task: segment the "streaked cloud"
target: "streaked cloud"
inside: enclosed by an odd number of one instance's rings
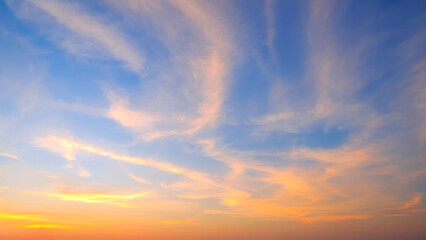
[[[46,138],[36,138],[35,140],[35,144],[40,147],[48,149],[52,151],[60,154],[65,158],[70,161],[75,160],[75,151],[78,150],[74,144],[70,142],[57,138],[53,136],[50,136]]]
[[[104,50],[113,58],[124,62],[127,68],[133,71],[138,72],[142,71],[144,59],[142,58],[138,49],[130,43],[122,33],[109,23],[88,13],[76,3],[71,3],[64,1],[38,0],[30,0],[29,2],[54,18],[57,23],[67,28],[78,35],[78,37],[71,35],[60,36],[60,35],[52,36],[59,41],[59,44],[71,52],[84,55],[96,48],[100,46]],[[32,20],[39,20],[39,15],[27,16],[23,16]],[[87,39],[86,44],[91,44],[86,47],[79,37]],[[89,55],[85,55],[96,58],[99,56]],[[21,8],[26,8],[29,6],[25,6]],[[16,4],[11,2],[9,4]]]
[[[127,102],[121,99],[113,102],[112,103],[108,113],[111,118],[117,121],[122,125],[126,127],[145,129],[154,123],[160,121],[161,119],[160,117],[152,115],[153,114],[146,113],[139,111],[132,110],[127,107]]]
[[[0,221],[4,227],[5,226],[16,228],[21,228],[60,229],[77,229],[83,227],[92,226],[97,225],[86,221],[89,219],[79,219],[77,220],[73,219],[77,216],[71,214],[67,214],[67,216],[55,214],[51,214],[47,215],[41,214],[14,213],[8,212],[9,213],[2,212],[0,215]]]
[[[166,224],[177,224],[194,225],[200,225],[200,224],[196,219],[192,218],[183,220],[175,221],[164,221],[161,223]]]
[[[320,217],[304,218],[305,221],[313,221],[330,222],[335,222],[345,220],[362,220],[370,218],[370,216],[366,215],[347,215],[345,216],[328,216]]]
[[[42,215],[27,214],[11,213],[0,213],[0,219],[4,221],[9,220],[23,220],[36,221],[40,221],[45,220],[49,217]]]
[[[125,155],[121,155],[110,152],[104,150],[99,148],[81,144],[76,142],[59,138],[53,136],[49,136],[45,138],[37,138],[35,142],[41,142],[40,147],[46,148],[54,152],[58,152],[62,153],[65,158],[73,160],[74,158],[74,153],[77,151],[82,150],[103,156],[109,157],[116,160],[138,165],[143,165],[158,169],[159,170],[182,175],[184,176],[209,185],[216,186],[218,185],[207,177],[206,178],[205,174],[187,169],[164,162],[160,162],[155,160],[151,158],[145,158],[133,157]]]
[[[18,157],[5,153],[0,153],[0,155],[6,157],[11,158],[17,160],[18,160]]]
[[[265,0],[265,6],[266,26],[266,41],[265,41],[272,59],[277,60],[273,58],[276,58],[274,46],[275,36],[275,24],[276,18],[274,10],[274,0]]]
[[[180,85],[180,89],[174,89],[160,88],[159,92],[164,94],[164,92],[173,96],[181,93],[191,108],[178,113],[154,114],[141,110],[133,110],[127,107],[122,100],[111,102],[109,116],[124,126],[128,127],[141,134],[142,139],[149,141],[160,139],[170,136],[191,136],[198,133],[201,129],[213,127],[217,119],[219,118],[226,91],[229,72],[232,64],[231,59],[235,47],[230,30],[226,26],[225,22],[219,17],[215,11],[208,11],[214,6],[207,2],[199,1],[176,1],[152,3],[133,1],[124,1],[124,5],[118,6],[113,2],[113,6],[124,9],[128,12],[140,14],[152,21],[162,34],[156,33],[160,41],[164,42],[171,52],[182,51],[178,48],[186,49],[187,45],[179,45],[185,37],[174,27],[175,21],[186,21],[190,24],[184,27],[181,31],[189,31],[194,38],[196,44],[201,50],[194,51],[190,49],[186,52],[182,52],[176,60],[179,68],[176,72],[171,71],[170,75],[181,75],[182,69],[186,71],[184,75],[186,79]],[[154,19],[165,12],[169,7],[174,7],[173,13],[162,19]],[[172,125],[172,128],[164,128],[165,125]],[[166,96],[156,96],[160,100]],[[170,43],[170,39],[175,39],[175,42]]]
[[[419,203],[421,200],[421,195],[417,195],[419,196],[416,196],[410,201],[406,203],[402,206],[401,205],[400,209],[407,209],[412,207]]]
[[[75,227],[69,226],[58,225],[48,224],[42,224],[40,225],[27,225],[23,227],[26,228],[39,228],[56,229],[75,229]]]
[[[117,194],[95,193],[53,193],[48,195],[54,197],[55,197],[60,199],[64,201],[72,201],[90,203],[103,203],[110,204],[121,205],[125,206],[126,205],[121,203],[146,196],[150,194],[150,192],[142,192],[144,193],[130,194]]]
[[[140,182],[141,183],[147,184],[151,184],[151,182],[142,178],[136,176],[131,173],[130,172],[129,176],[136,181]]]

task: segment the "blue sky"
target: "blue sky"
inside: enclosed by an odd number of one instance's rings
[[[141,221],[170,225],[208,225],[217,222],[217,215],[242,226],[249,220],[303,224],[314,222],[379,221],[384,223],[401,222],[408,218],[417,223],[425,213],[426,147],[426,2],[422,1],[201,1],[142,1],[134,0],[112,1],[21,0],[0,2],[0,214],[0,223],[5,228],[26,227],[30,226],[85,229],[90,228],[90,222],[74,224],[79,218],[74,214],[92,208],[98,218],[108,214],[128,222],[130,210],[141,214]],[[36,214],[49,216],[48,220],[13,220],[10,214]],[[144,215],[148,203],[159,203]],[[160,204],[173,206],[165,213]],[[105,220],[99,223],[104,227],[114,223]],[[59,210],[65,203],[69,210]],[[257,234],[265,234],[262,227]]]

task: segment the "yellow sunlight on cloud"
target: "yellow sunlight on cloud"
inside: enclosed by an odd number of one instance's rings
[[[40,228],[57,229],[76,229],[76,227],[68,226],[59,225],[47,224],[40,224],[36,225],[25,225],[24,228]]]
[[[48,194],[51,196],[56,197],[62,200],[67,201],[73,201],[91,203],[100,203],[115,204],[120,205],[121,202],[124,202],[149,195],[152,192],[143,192],[143,193],[124,195],[126,194],[113,194],[91,193],[93,194],[87,193],[59,193],[61,194],[56,193]]]
[[[37,221],[46,220],[49,218],[46,216],[40,215],[26,214],[8,213],[0,213],[0,220],[4,221],[9,220],[20,220]]]

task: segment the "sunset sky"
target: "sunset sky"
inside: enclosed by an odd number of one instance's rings
[[[426,0],[403,0],[149,0],[0,0],[0,240],[47,239],[81,240],[264,239],[426,239]]]

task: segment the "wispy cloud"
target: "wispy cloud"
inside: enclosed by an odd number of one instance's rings
[[[175,221],[164,221],[161,223],[166,224],[177,224],[194,225],[200,225],[200,223],[198,222],[196,218],[192,218],[188,219]]]
[[[249,180],[252,185],[257,182],[261,186],[275,186],[268,195],[262,198],[253,198],[253,195],[259,194],[251,188],[251,195],[237,190],[230,190],[222,195],[222,203],[232,208],[225,213],[237,216],[246,216],[276,220],[285,219],[306,222],[328,222],[366,219],[392,211],[392,206],[396,206],[400,203],[387,195],[396,194],[385,190],[378,190],[375,186],[371,186],[371,180],[381,174],[399,174],[407,177],[410,173],[402,173],[397,169],[388,167],[390,163],[389,158],[384,155],[383,146],[372,145],[365,148],[359,148],[355,145],[348,145],[332,150],[300,148],[278,154],[287,161],[291,161],[289,165],[281,167],[268,167],[249,156],[254,153],[222,149],[218,147],[216,142],[212,140],[202,140],[204,154],[231,166],[240,166],[227,176],[226,181],[229,185],[245,189],[240,183],[240,179]],[[309,168],[297,164],[304,159],[312,159],[319,163]],[[258,171],[259,177],[251,179],[244,176],[247,171]],[[378,208],[373,211],[359,212],[357,206]],[[382,165],[387,167],[369,170],[367,166]],[[346,182],[338,183],[334,179],[350,179],[351,183]],[[384,209],[380,207],[383,201],[388,203],[389,209]],[[349,190],[348,184],[354,187]],[[311,215],[316,217],[307,217]]]
[[[84,169],[80,169],[79,173],[78,171],[79,176],[84,177],[88,177],[92,175],[88,172],[88,171]]]
[[[85,151],[103,156],[109,157],[116,160],[138,165],[143,165],[147,166],[164,171],[172,173],[179,174],[197,181],[202,182],[206,184],[214,186],[218,186],[218,184],[213,181],[203,174],[203,173],[183,168],[169,163],[157,161],[151,158],[145,158],[133,157],[125,155],[121,155],[106,151],[100,148],[95,147],[78,143],[73,141],[55,137],[53,136],[49,136],[45,138],[37,138],[36,142],[42,143],[39,146],[50,150],[54,152],[62,153],[65,158],[70,159],[75,159],[74,155],[78,151]]]
[[[75,151],[78,150],[72,143],[53,136],[50,136],[46,138],[36,138],[35,140],[35,144],[39,147],[48,149],[52,151],[60,154],[68,160],[70,161],[75,160]]]
[[[5,220],[22,220],[37,221],[46,220],[48,217],[44,215],[25,214],[15,213],[0,213],[0,219],[4,221]]]
[[[17,158],[16,156],[4,153],[0,153],[1,156],[3,156],[17,160],[18,160],[18,156]]]
[[[275,36],[275,24],[276,18],[274,10],[274,5],[277,3],[273,0],[265,0],[265,6],[266,26],[266,44],[268,48],[269,54],[270,54],[272,59],[275,59],[276,57],[274,46]]]
[[[312,221],[329,222],[335,222],[345,220],[364,220],[369,218],[372,216],[366,215],[344,215],[340,216],[325,216],[313,217],[309,217],[303,218],[304,221],[308,221],[308,222]]]
[[[136,1],[125,1],[123,5],[127,7],[112,5],[132,13],[142,14],[155,24],[157,36],[172,53],[180,54],[175,58],[176,69],[169,70],[174,79],[183,74],[184,78],[178,89],[168,89],[164,87],[158,90],[163,96],[165,92],[173,96],[183,96],[188,107],[178,112],[165,113],[157,115],[141,110],[132,110],[124,104],[118,105],[113,101],[109,112],[111,117],[124,126],[131,128],[142,135],[142,139],[149,141],[174,135],[187,136],[192,136],[203,129],[214,126],[219,117],[226,92],[228,78],[232,64],[231,58],[236,47],[233,42],[232,33],[220,16],[217,11],[209,11],[215,7],[211,3],[199,1],[176,1],[153,3],[144,3]],[[190,48],[186,45],[185,39],[180,31],[190,33],[193,38],[194,47],[198,49]],[[175,22],[184,22],[185,24],[176,29]],[[165,97],[156,96],[161,102]],[[175,101],[183,101],[174,97]],[[166,14],[167,9],[172,12]],[[158,17],[167,15],[167,18]],[[178,50],[182,48],[188,51]]]
[[[419,203],[421,200],[421,195],[417,195],[419,196],[416,196],[410,201],[406,203],[402,206],[401,205],[400,209],[407,209],[412,207]]]
[[[57,35],[52,37],[56,38],[60,45],[64,47],[72,53],[98,58],[103,56],[99,54],[95,55],[87,55],[88,52],[92,52],[99,47],[104,50],[114,59],[124,62],[127,68],[138,73],[143,69],[143,64],[144,60],[141,56],[140,51],[115,27],[106,21],[88,12],[81,6],[64,1],[38,0],[29,0],[29,2],[51,16],[60,25],[65,27],[78,35],[76,36],[71,34],[63,36]],[[38,21],[42,19],[38,13],[30,16],[24,15],[23,17]],[[22,7],[16,11],[28,11],[28,5]],[[86,42],[90,43],[90,47],[83,46]],[[54,35],[58,33],[55,31],[50,31]],[[82,41],[81,37],[87,41]],[[16,3],[8,2],[13,5]],[[28,14],[28,12],[20,14]]]
[[[69,226],[60,225],[48,224],[38,224],[34,225],[25,225],[24,228],[39,228],[56,229],[74,229],[77,227]]]
[[[127,104],[128,104],[126,100],[121,99],[117,99],[112,102],[108,113],[111,118],[117,121],[122,125],[126,127],[137,128],[135,129],[143,130],[153,126],[152,124],[160,121],[161,118],[152,114],[141,112],[143,111],[136,111],[128,108]]]
[[[103,203],[117,205],[122,206],[126,206],[124,202],[135,199],[139,198],[144,197],[150,194],[150,192],[142,192],[144,193],[130,194],[117,194],[95,193],[52,193],[48,195],[54,197],[55,197],[65,201],[72,201],[90,203]]]
[[[10,226],[18,228],[32,228],[63,229],[76,229],[82,226],[87,226],[91,224],[81,219],[80,221],[75,221],[68,218],[64,218],[64,216],[49,215],[20,213],[2,212],[0,215],[0,220],[4,226]]]
[[[147,184],[151,184],[151,182],[142,178],[136,176],[131,173],[130,172],[129,176],[136,181],[140,182],[141,183]]]
[[[227,56],[231,50],[231,44],[229,39],[230,35],[223,27],[223,23],[218,20],[219,18],[210,14],[206,11],[208,6],[202,5],[198,2],[178,1],[173,2],[182,10],[203,33],[209,45],[208,49],[210,53],[207,57],[195,60],[193,63],[193,74],[196,78],[195,81],[200,83],[200,91],[204,99],[200,104],[198,110],[200,117],[194,120],[193,127],[185,132],[191,133],[198,130],[203,127],[216,120],[220,111],[224,96],[225,84],[225,78],[229,68],[229,56]]]

